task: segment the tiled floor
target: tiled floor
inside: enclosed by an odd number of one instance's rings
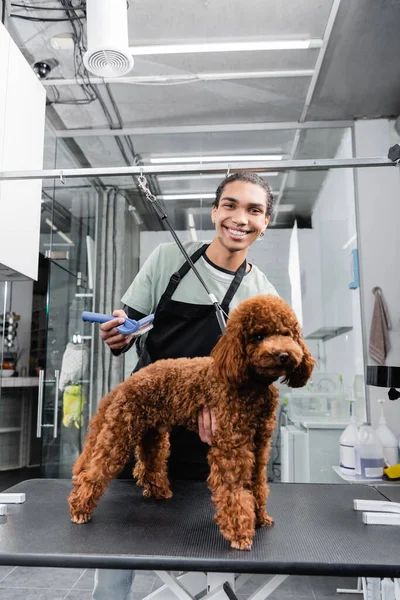
[[[0,600],[91,600],[92,595],[94,570],[26,567],[0,567]],[[336,594],[337,587],[356,588],[356,579],[291,576],[279,586],[269,598],[271,600],[330,600],[334,598],[338,600],[361,600],[361,595]],[[163,584],[153,572],[137,571],[133,588],[132,600],[140,600]],[[241,589],[237,590],[238,600],[246,600],[269,576],[253,575]]]
[[[10,567],[0,566],[0,600],[91,600],[93,586],[94,570],[90,569],[19,567]],[[334,600],[361,600],[361,595],[336,594],[336,588],[356,588],[357,580],[353,578],[307,577],[290,576],[269,596],[269,600]],[[163,584],[160,579],[152,571],[137,571],[133,587],[132,600],[140,600]],[[40,477],[38,470],[26,469],[20,471],[0,473],[0,492],[24,480],[34,477]],[[246,600],[269,576],[254,575],[236,592],[239,600]]]

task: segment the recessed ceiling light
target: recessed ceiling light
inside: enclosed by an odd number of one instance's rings
[[[218,179],[222,180],[224,176],[219,173],[206,173],[202,174],[189,174],[173,175],[175,174],[167,175],[157,175],[158,182],[177,181],[183,181],[197,179]],[[258,172],[257,174],[261,176],[269,177],[273,176],[277,176],[280,174],[277,172],[270,172],[264,173]]]
[[[267,161],[282,160],[283,156],[281,155],[245,155],[213,156],[205,155],[207,156],[161,157],[150,158],[150,163],[155,164],[194,163],[217,162],[236,162]]]
[[[216,194],[212,193],[203,193],[205,194],[197,193],[189,194],[164,194],[157,196],[158,199],[167,200],[187,200],[214,199]]]
[[[129,51],[132,56],[171,54],[206,53],[250,51],[289,50],[319,48],[322,46],[322,39],[304,39],[302,40],[286,40],[264,41],[231,42],[213,43],[181,44],[142,46],[130,46]]]
[[[290,204],[279,204],[276,208],[275,210],[279,212],[291,212],[294,210],[295,206],[296,205]]]

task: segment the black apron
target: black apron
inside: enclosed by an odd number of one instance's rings
[[[177,301],[171,299],[180,282],[190,269],[190,264],[186,261],[179,270],[171,276],[169,283],[158,304],[154,319],[154,328],[149,332],[144,349],[136,367],[135,371],[159,359],[168,358],[194,357],[209,356],[221,334],[214,305],[200,305]],[[207,457],[209,446],[201,441],[198,434],[180,427],[173,427],[170,437],[171,446],[169,462],[169,476],[173,479],[205,480],[208,476],[209,472]],[[246,259],[237,271],[223,300],[221,306],[225,313],[229,315],[229,305],[241,282],[246,271],[247,264]],[[190,257],[194,264],[206,251],[208,244],[204,244]]]

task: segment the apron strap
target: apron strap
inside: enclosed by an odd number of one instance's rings
[[[247,265],[247,260],[245,259],[239,268],[236,272],[234,277],[228,290],[221,304],[221,306],[225,312],[229,312],[229,306],[239,286],[242,281],[246,271]]]
[[[247,260],[245,259],[237,271],[223,300],[221,306],[225,312],[228,312],[230,303],[244,277],[247,266]],[[163,295],[163,300],[167,300],[171,298],[180,282],[190,269],[189,263],[185,262],[177,272],[173,273],[170,279],[167,287]],[[195,263],[205,252],[209,245],[210,244],[205,244],[199,248],[191,257],[192,262]]]
[[[188,272],[191,268],[189,263],[186,261],[177,272],[173,273],[170,279],[167,287],[163,295],[163,300],[170,299],[175,291],[181,280]],[[209,245],[210,244],[203,244],[190,258],[194,264],[205,252]]]

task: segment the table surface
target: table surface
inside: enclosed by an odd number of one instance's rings
[[[291,574],[400,577],[400,527],[364,525],[360,513],[353,510],[353,499],[383,499],[382,495],[373,487],[354,484],[271,484],[268,511],[275,521],[275,527],[257,530],[252,551],[234,551],[220,533],[213,519],[213,509],[208,488],[205,483],[181,482],[173,486],[174,497],[170,500],[160,501],[144,498],[133,481],[114,480],[101,499],[90,524],[74,525],[69,518],[67,498],[71,488],[71,480],[36,479],[23,482],[6,491],[26,493],[26,503],[8,506],[8,514],[0,518],[0,565],[76,567],[129,568],[136,569]]]
[[[389,484],[375,486],[377,487],[376,488],[384,497],[393,502],[399,502],[400,504],[400,482],[396,483],[398,484],[387,485]]]

